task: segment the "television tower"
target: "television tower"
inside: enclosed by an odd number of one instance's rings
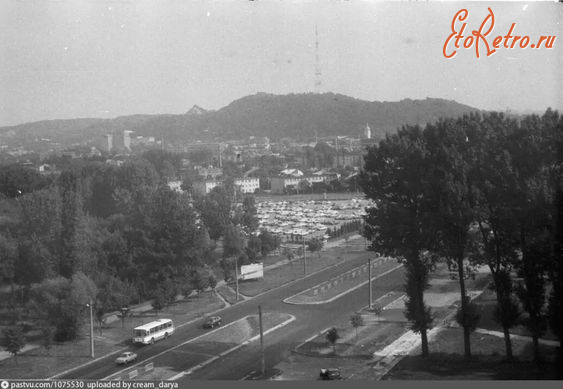
[[[314,80],[315,88],[315,93],[320,93],[321,85],[322,84],[321,79],[322,74],[321,71],[319,56],[319,47],[318,34],[317,25],[315,25],[315,82]]]

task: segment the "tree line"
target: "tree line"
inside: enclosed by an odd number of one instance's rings
[[[12,293],[0,309],[14,321],[31,319],[44,329],[47,336],[57,341],[73,340],[78,336],[87,302],[92,299],[100,324],[105,313],[133,303],[153,299],[155,311],[161,309],[172,301],[178,294],[187,296],[193,291],[201,291],[216,285],[213,269],[217,265],[216,240],[223,238],[233,229],[240,229],[246,233],[237,244],[244,248],[250,235],[256,235],[266,242],[272,237],[265,233],[256,233],[258,225],[253,197],[244,197],[241,203],[234,201],[234,187],[220,187],[199,201],[192,201],[188,194],[171,190],[166,183],[179,161],[170,153],[153,152],[129,159],[120,167],[94,161],[76,161],[65,168],[59,175],[46,178],[30,169],[12,166],[0,166],[0,191],[4,196],[2,202],[3,216],[0,226],[0,285],[9,285]],[[254,259],[267,253],[271,246],[266,243],[254,255]]]
[[[423,293],[429,285],[429,276],[439,260],[447,262],[459,282],[461,306],[455,317],[463,329],[464,356],[471,356],[470,332],[478,325],[479,316],[476,307],[467,295],[465,281],[473,272],[476,266],[487,265],[492,275],[492,287],[496,295],[495,319],[503,328],[507,358],[512,359],[510,328],[523,322],[532,335],[535,360],[541,360],[539,340],[549,326],[561,342],[563,333],[562,232],[562,204],[563,118],[557,111],[548,110],[542,115],[530,115],[517,119],[498,113],[471,114],[455,119],[443,119],[425,126],[405,126],[393,135],[389,135],[377,145],[369,148],[360,180],[361,186],[367,196],[377,204],[368,210],[364,234],[371,243],[370,249],[388,255],[396,256],[405,265],[406,317],[410,321],[412,330],[421,334],[423,356],[429,355],[427,332],[433,326],[433,314],[425,303]]]

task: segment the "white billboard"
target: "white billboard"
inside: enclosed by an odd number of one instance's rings
[[[254,263],[256,264],[245,265],[241,266],[240,279],[243,280],[254,279],[263,277],[263,264],[261,263]]]

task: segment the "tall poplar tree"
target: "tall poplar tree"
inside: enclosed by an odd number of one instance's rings
[[[448,260],[451,267],[456,272],[460,287],[460,297],[461,307],[456,317],[463,328],[464,348],[465,357],[471,357],[470,335],[478,320],[475,308],[467,295],[465,281],[470,274],[472,265],[468,257],[468,247],[470,240],[470,230],[475,219],[474,210],[475,199],[472,189],[472,179],[471,170],[473,166],[472,142],[479,136],[479,117],[475,114],[461,118],[441,120],[433,125],[427,125],[424,133],[431,157],[430,169],[434,178],[433,185],[438,194],[436,198],[437,203],[438,233],[440,241],[438,254]]]
[[[432,317],[430,309],[424,302],[424,291],[428,286],[428,276],[434,265],[435,257],[429,254],[429,250],[435,247],[435,197],[431,184],[433,177],[429,176],[428,154],[421,127],[405,127],[395,135],[388,136],[379,145],[370,148],[365,158],[365,165],[360,177],[360,184],[367,197],[375,202],[375,206],[367,209],[365,220],[365,236],[371,243],[369,249],[383,254],[397,257],[404,263],[406,271],[405,290],[407,294],[406,316],[411,323],[411,329],[421,334],[422,348],[422,355],[427,356],[429,352],[428,347],[427,330],[432,328]]]

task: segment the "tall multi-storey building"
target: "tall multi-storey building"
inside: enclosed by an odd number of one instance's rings
[[[100,143],[100,150],[103,152],[109,153],[112,151],[113,147],[113,135],[111,134],[106,134],[102,136],[102,139]]]
[[[369,124],[366,123],[366,126],[364,128],[363,135],[364,139],[371,139],[371,129],[369,125]]]
[[[113,144],[112,151],[124,152],[131,151],[131,134],[134,131],[127,130],[123,130],[113,134]]]
[[[131,150],[131,136],[130,136],[133,131],[125,130],[123,132],[123,143],[124,149],[125,149],[129,151]]]

